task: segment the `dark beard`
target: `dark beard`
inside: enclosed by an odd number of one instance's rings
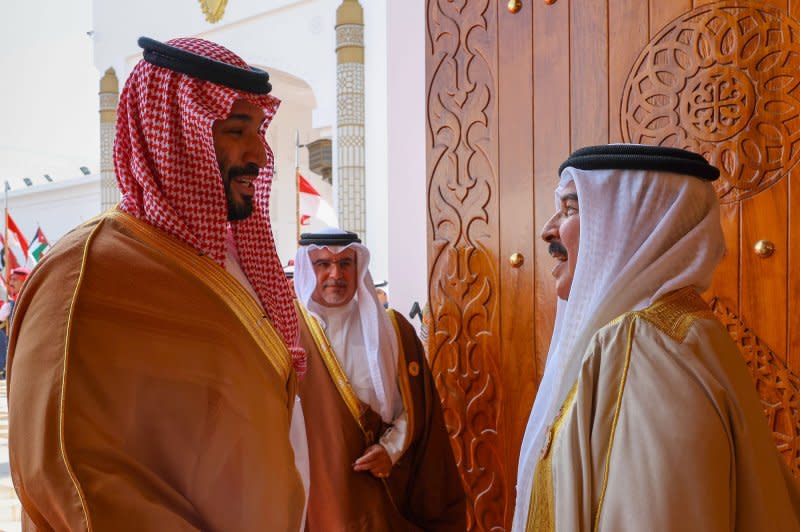
[[[548,250],[551,255],[558,254],[562,255],[566,258],[568,257],[568,253],[565,247],[558,241],[554,240],[549,243]]]
[[[228,221],[238,221],[246,219],[251,216],[253,209],[253,201],[252,197],[244,197],[241,203],[236,203],[232,197],[229,186],[226,189],[228,213]]]
[[[260,170],[258,166],[252,162],[243,166],[231,167],[228,171],[227,177],[224,181],[228,212],[228,221],[238,221],[246,219],[251,216],[253,209],[253,197],[243,197],[241,202],[237,203],[233,198],[231,186],[234,179],[240,176],[247,175],[258,176]]]

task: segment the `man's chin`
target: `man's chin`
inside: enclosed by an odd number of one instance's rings
[[[229,201],[228,206],[228,221],[239,221],[247,219],[252,215],[253,209],[253,203],[251,197],[246,200],[243,200],[236,202]]]

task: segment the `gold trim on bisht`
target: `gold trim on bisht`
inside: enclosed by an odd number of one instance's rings
[[[652,324],[675,341],[682,343],[685,339],[691,327],[697,320],[706,319],[717,319],[708,305],[692,286],[677,290],[666,295],[645,309],[634,313],[645,320]]]
[[[164,259],[173,261],[178,267],[186,270],[202,282],[225,301],[259,346],[264,354],[283,380],[288,381],[292,373],[291,357],[287,347],[279,334],[265,314],[261,306],[239,282],[223,268],[208,257],[199,254],[196,250],[154,227],[122,211],[115,209],[107,212],[105,216],[118,221],[144,242],[162,254]]]
[[[553,423],[547,430],[546,439],[539,460],[535,469],[533,483],[526,528],[526,532],[549,532],[555,530],[555,508],[552,466],[552,446],[562,427],[566,414],[572,407],[574,403],[577,389],[577,382],[569,392]]]
[[[308,312],[302,304],[298,302],[298,307],[301,311],[304,320],[308,326],[312,336],[328,371],[328,372],[348,409],[360,428],[365,432],[361,422],[361,412],[360,401],[353,390],[345,372],[342,368],[328,339],[318,320]]]
[[[409,374],[415,377],[419,375],[420,371],[419,366],[416,362],[411,362],[407,368],[406,358],[401,335],[397,318],[396,311],[391,309],[387,311],[395,330],[398,344],[397,379],[402,399],[407,416],[407,427],[405,440],[403,446],[403,453],[407,450],[413,437],[415,425],[413,400],[410,387]]]

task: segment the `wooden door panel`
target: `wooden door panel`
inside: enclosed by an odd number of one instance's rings
[[[515,88],[504,93],[499,105],[499,123],[515,125],[499,128],[499,201],[500,245],[499,268],[500,274],[501,348],[498,354],[504,391],[501,414],[503,473],[508,486],[503,523],[509,527],[513,516],[514,489],[520,446],[528,416],[538,385],[535,375],[540,371],[536,366],[533,311],[534,305],[534,247],[537,243],[537,230],[534,224],[534,183],[531,175],[533,164],[533,79],[531,75],[532,57],[532,11],[528,9],[518,17],[508,12],[503,2],[496,2],[498,24],[499,86]],[[512,264],[511,259],[514,254],[519,261]],[[510,312],[501,309],[515,309]]]
[[[546,5],[542,2],[533,2],[531,6],[533,13],[533,78],[534,82],[533,103],[534,148],[533,175],[535,194],[534,225],[536,232],[533,237],[538,245],[534,245],[535,267],[535,296],[534,315],[537,368],[536,383],[542,376],[554,323],[556,294],[551,272],[554,263],[545,246],[539,243],[539,232],[556,208],[554,190],[558,182],[558,167],[570,152],[571,145],[570,124],[570,61],[569,54],[570,8],[568,2],[558,2],[553,5]]]
[[[783,179],[768,189],[741,202],[742,229],[741,250],[741,317],[773,351],[786,362],[786,347],[787,323],[786,319],[787,297],[786,285],[787,277],[788,244],[787,233],[787,202],[788,180]],[[765,240],[774,244],[774,253],[768,257],[760,257],[753,248],[758,240]]]
[[[777,442],[796,472],[800,474],[800,423],[795,418],[800,409],[800,380],[785,373],[800,368],[800,243],[800,215],[800,171],[792,170],[800,159],[800,103],[800,25],[778,9],[800,14],[800,0],[709,2],[705,0],[558,0],[551,6],[539,0],[523,0],[518,14],[508,13],[505,0],[428,0],[428,191],[430,300],[432,312],[431,362],[443,400],[445,416],[469,500],[469,530],[504,530],[511,525],[519,445],[532,399],[543,371],[555,314],[552,260],[537,234],[553,211],[558,166],[571,151],[584,145],[619,141],[680,146],[702,153],[723,171],[717,186],[728,253],[717,272],[708,295],[716,311],[741,346],[758,387]],[[762,260],[752,250],[757,239],[769,239],[777,245],[774,256]],[[713,100],[726,85],[739,89],[732,101]],[[508,261],[513,252],[524,256],[516,269]]]
[[[789,177],[789,203],[788,256],[788,287],[787,291],[789,295],[788,310],[788,344],[787,359],[788,365],[796,371],[800,371],[800,170],[794,168]]]
[[[571,78],[570,82],[571,106],[570,118],[572,147],[607,143],[609,138],[608,89],[608,7],[606,2],[596,1],[570,5],[570,48]]]
[[[693,8],[693,4],[692,0],[671,0],[667,1],[661,0],[649,0],[649,4],[650,22],[649,26],[651,36],[656,34],[666,25],[677,17]]]
[[[726,253],[715,273],[710,289],[705,295],[709,300],[714,297],[720,298],[728,310],[738,316],[740,312],[739,307],[740,282],[740,249],[740,211],[739,204],[724,204],[719,206],[726,247]]]
[[[506,502],[515,482],[504,475],[502,413],[504,394],[500,355],[498,254],[499,250],[497,50],[497,8],[493,0],[476,0],[458,3],[429,0],[427,4],[428,31],[426,72],[428,83],[427,123],[428,161],[429,298],[434,332],[430,341],[430,361],[442,399],[445,419],[468,499],[468,525],[470,530],[488,530],[505,522]]]
[[[608,142],[617,143],[622,142],[621,124],[619,119],[623,88],[631,68],[640,52],[650,40],[648,3],[641,0],[616,0],[609,3],[608,8],[609,42],[608,48],[609,64],[609,80],[608,84],[609,98],[609,135]]]

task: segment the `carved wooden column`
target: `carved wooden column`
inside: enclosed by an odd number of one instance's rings
[[[109,68],[100,81],[99,100],[100,130],[100,152],[101,192],[101,212],[113,207],[118,203],[120,196],[116,180],[113,161],[113,150],[119,93],[119,84],[114,70]]]
[[[514,479],[504,474],[501,424],[503,393],[501,382],[498,289],[498,163],[497,82],[497,2],[486,0],[463,2],[445,2],[429,0],[427,4],[427,137],[429,264],[429,294],[433,328],[430,340],[430,360],[443,404],[444,415],[468,498],[468,530],[502,530],[510,502],[513,508]]]

